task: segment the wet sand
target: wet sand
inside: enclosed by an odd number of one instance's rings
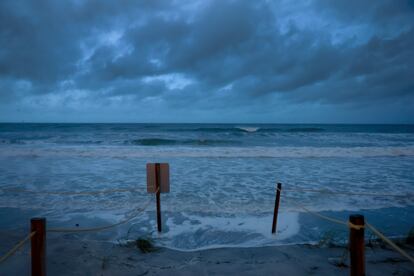
[[[349,275],[349,261],[347,256],[343,265],[339,265],[346,250],[343,246],[322,248],[315,245],[293,245],[269,247],[245,248],[223,248],[189,252],[184,252],[163,248],[151,253],[143,253],[132,244],[128,245],[124,244],[99,241],[82,240],[80,236],[72,235],[56,235],[48,238],[47,249],[47,267],[48,275],[290,275]],[[366,246],[366,269],[367,275],[414,275],[414,265],[392,250],[380,244],[370,247]],[[0,275],[30,275],[30,266],[29,247],[28,245],[0,265]],[[2,235],[0,242],[1,254],[13,245],[18,239],[16,234]],[[403,245],[410,254],[414,254],[414,247],[410,245]]]

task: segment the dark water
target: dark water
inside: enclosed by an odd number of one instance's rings
[[[238,124],[0,124],[0,189],[17,188],[39,191],[86,191],[119,188],[145,188],[145,163],[150,162],[169,162],[171,170],[171,193],[162,195],[164,226],[165,231],[159,236],[153,233],[155,223],[154,204],[132,223],[135,235],[153,235],[159,243],[175,248],[188,249],[222,246],[252,246],[278,244],[316,240],[326,232],[337,227],[304,213],[296,204],[300,203],[310,209],[345,219],[352,212],[363,213],[388,235],[405,235],[413,225],[414,161],[414,125],[326,125],[272,124],[260,125]],[[0,218],[5,216],[19,227],[25,214],[46,216],[52,225],[72,226],[78,221],[88,224],[119,221],[133,208],[141,205],[150,197],[145,192],[108,194],[96,196],[77,196],[13,193],[0,190]],[[366,193],[388,193],[406,195],[405,197],[359,196],[335,195],[287,191],[282,194],[279,234],[275,238],[270,232],[274,200],[274,185],[279,181],[287,188],[325,189]],[[107,236],[111,239],[119,238],[122,233],[115,231]],[[391,225],[387,222],[390,217],[396,222]],[[342,229],[343,236],[346,237],[347,229]],[[11,228],[10,224],[0,227]]]

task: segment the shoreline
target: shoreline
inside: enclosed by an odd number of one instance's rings
[[[190,220],[194,217],[177,218],[165,211],[164,231],[160,234],[155,231],[155,222],[151,219],[156,215],[148,211],[144,220],[138,219],[130,224],[120,225],[114,228],[96,232],[84,232],[78,236],[80,240],[95,240],[111,242],[115,244],[120,241],[128,241],[137,237],[149,238],[161,247],[183,252],[191,252],[222,248],[248,248],[316,244],[322,241],[328,243],[343,244],[347,242],[349,233],[348,229],[341,225],[333,224],[315,217],[307,213],[299,213],[298,221],[294,222],[300,225],[300,230],[284,237],[283,233],[287,231],[283,226],[284,220],[279,221],[277,235],[271,235],[268,223],[269,218],[257,220],[260,222],[265,221],[264,225],[258,225],[256,221],[247,224],[248,219],[243,218],[244,226],[239,226],[238,220],[230,225],[205,223],[207,224],[190,224],[194,229],[183,229],[183,221]],[[3,219],[0,225],[0,232],[9,236],[11,241],[17,242],[28,233],[30,219],[37,216],[41,217],[45,214],[39,214],[32,210],[28,210],[8,207],[10,208],[0,208],[0,215]],[[53,218],[47,221],[47,229],[54,228],[79,228],[79,230],[86,228],[104,226],[116,223],[120,220],[101,217],[92,217],[79,214],[59,221]],[[362,213],[369,219],[368,221],[389,238],[393,240],[400,240],[410,235],[411,228],[407,224],[397,230],[393,228],[391,231],[388,224],[381,224],[382,216],[392,216],[396,209],[391,207],[386,209],[369,210]],[[349,211],[333,212],[325,211],[321,214],[346,220]],[[398,217],[398,222],[408,222],[414,207],[407,207],[404,214]],[[47,237],[53,238],[63,235],[51,233]],[[366,235],[366,241],[373,240],[372,236]],[[4,248],[13,247],[12,243]],[[69,237],[75,234],[63,234]],[[226,221],[233,218],[225,217]],[[202,218],[196,218],[202,223]],[[292,225],[291,221],[286,224]],[[235,224],[237,228],[231,227]],[[250,225],[247,229],[245,225]]]
[[[248,275],[281,275],[349,275],[349,257],[345,246],[321,246],[309,244],[303,244],[255,247],[227,247],[193,251],[181,251],[160,247],[155,252],[143,253],[133,244],[125,244],[106,241],[80,240],[76,235],[60,235],[49,237],[47,241],[47,269],[49,275],[195,275],[223,275],[227,274]],[[379,242],[375,242],[372,246],[365,246],[366,258],[366,269],[367,275],[414,275],[414,265],[396,252]],[[0,275],[28,275],[30,271],[29,245],[27,243],[20,251],[0,265]],[[1,247],[10,244],[10,236],[3,235],[0,241]],[[413,255],[414,251],[414,245],[405,244],[403,248]],[[346,256],[345,260],[342,265],[343,256]]]

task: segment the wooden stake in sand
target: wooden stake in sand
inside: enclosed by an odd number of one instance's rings
[[[157,217],[157,224],[158,232],[160,232],[162,231],[161,218],[160,191],[160,165],[161,164],[157,163],[155,165],[155,180],[156,198]]]
[[[147,163],[147,193],[156,193],[156,198],[157,220],[157,226],[158,232],[162,231],[161,211],[160,194],[163,193],[168,193],[170,189],[169,186],[169,163]]]
[[[31,260],[32,276],[46,276],[46,218],[31,218],[31,232],[35,232],[31,239]]]
[[[357,226],[355,227],[350,227],[349,247],[350,255],[350,276],[365,276],[365,250],[364,231],[364,227],[365,223],[363,215],[351,215],[349,218],[349,222],[351,226]]]
[[[280,200],[280,195],[282,187],[282,184],[280,183],[278,183],[277,186],[275,202],[274,211],[273,219],[272,230],[272,234],[276,233],[277,221],[278,216],[278,212]]]

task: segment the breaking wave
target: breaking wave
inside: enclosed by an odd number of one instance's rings
[[[245,132],[250,132],[248,133],[252,132],[255,132],[261,129],[259,128],[261,127],[236,127],[236,129],[239,129]]]
[[[129,145],[152,146],[159,146],[180,145],[184,145],[205,146],[211,146],[228,145],[237,144],[240,142],[229,140],[225,140],[203,139],[195,139],[177,140],[173,139],[153,138],[145,138],[141,139],[129,140],[125,141],[125,144]]]
[[[316,127],[308,127],[286,128],[280,128],[282,127],[275,128],[269,127],[243,126],[239,126],[235,127],[206,127],[194,129],[182,129],[182,131],[199,131],[203,132],[222,133],[227,132],[225,133],[233,132],[240,133],[271,132],[281,132],[281,133],[285,132],[289,133],[290,132],[302,132],[306,133],[313,132],[324,132],[325,130],[324,128]]]

